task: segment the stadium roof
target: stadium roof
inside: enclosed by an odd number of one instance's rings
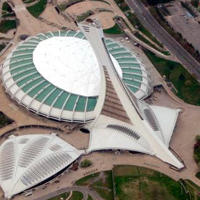
[[[183,163],[168,149],[170,141],[180,110],[157,106],[152,106],[138,100],[148,95],[150,90],[148,75],[142,65],[132,53],[121,45],[110,39],[105,39],[101,28],[98,23],[92,22],[91,24],[83,23],[78,25],[88,39],[94,51],[97,58],[97,64],[94,58],[88,61],[84,60],[88,49],[90,57],[93,53],[88,45],[85,54],[77,57],[78,62],[69,59],[77,55],[77,48],[83,53],[83,48],[81,44],[87,42],[82,32],[66,31],[51,32],[35,36],[20,44],[8,57],[3,66],[3,82],[9,94],[20,103],[33,111],[51,118],[62,120],[79,121],[85,122],[98,117],[94,122],[87,125],[90,130],[90,137],[89,146],[86,152],[110,149],[121,149],[125,150],[136,151],[153,155],[179,169],[184,167]],[[62,140],[54,134],[50,135],[40,135],[12,136],[1,145],[0,150],[0,184],[5,193],[5,196],[9,198],[42,182],[50,178],[68,166],[83,153]],[[98,76],[98,73],[94,75],[93,65],[100,70],[99,76],[101,77],[100,86],[90,79],[88,72],[93,76]],[[73,82],[79,81],[85,74],[86,79],[83,78],[81,83],[88,85],[80,88],[82,84],[74,86]],[[62,73],[66,68],[75,67],[81,63],[85,66],[80,65],[81,70],[77,69],[66,69],[68,73]],[[86,96],[94,94],[99,86],[99,96]],[[67,52],[69,54],[66,61],[63,57]],[[74,41],[71,43],[77,44],[76,48],[68,41]],[[56,66],[57,62],[60,68],[58,71]],[[57,73],[54,78],[53,72]],[[64,84],[71,84],[71,87]],[[86,67],[86,72],[82,72]],[[51,50],[47,51],[48,46]]]
[[[101,80],[98,63],[95,55],[90,45],[87,40],[82,40],[78,38],[74,37],[53,37],[47,40],[44,40],[38,44],[33,53],[33,62],[37,70],[43,77],[54,85],[63,90],[71,93],[88,97],[93,96],[98,96],[101,84]],[[117,70],[122,78],[122,71],[116,59],[112,57],[114,63]]]
[[[100,75],[97,60],[90,45],[82,33],[83,32],[67,31],[62,31],[42,33],[28,39],[17,46],[10,54],[4,63],[2,73],[2,79],[7,92],[20,104],[24,106],[28,109],[41,115],[58,120],[63,121],[86,122],[95,119],[96,115],[95,110],[100,84]],[[106,39],[106,46],[110,54],[117,70],[126,85],[135,96],[140,99],[148,96],[151,89],[148,74],[143,66],[135,55],[122,45],[110,39]]]
[[[93,151],[109,149],[119,149],[140,152],[149,154],[154,155],[155,153],[150,144],[152,140],[146,140],[141,133],[141,129],[138,129],[136,125],[131,125],[117,120],[106,118],[101,117],[96,125],[92,130],[90,135],[90,139],[89,146],[87,151],[89,152]],[[152,106],[146,107],[146,106],[141,109],[149,112],[144,112],[144,116],[145,120],[150,124],[148,125],[154,126],[153,133],[150,129],[148,134],[154,134],[154,137],[158,138],[165,146],[169,147],[170,140],[180,111],[179,109],[173,109],[165,107],[157,106]]]
[[[1,145],[0,150],[0,184],[5,194],[5,198],[11,198],[12,196],[30,188],[36,185],[49,178],[68,166],[81,155],[82,151],[77,150],[72,146],[56,136],[55,134],[47,135],[41,135],[36,135],[12,136]]]
[[[152,107],[144,102],[137,99],[132,95],[116,72],[114,65],[105,47],[104,37],[102,29],[97,20],[91,20],[79,24],[79,27],[90,42],[98,59],[101,70],[102,77],[104,76],[106,81],[101,91],[99,98],[104,98],[104,104],[100,104],[100,100],[96,103],[102,106],[102,110],[99,109],[100,115],[91,127],[91,136],[89,148],[91,151],[101,149],[124,149],[142,152],[147,152],[152,155],[154,155],[163,161],[168,163],[174,166],[178,169],[182,169],[184,166],[182,162],[168,149],[171,136],[176,123],[177,118],[180,111],[179,109],[173,109],[158,107]],[[117,105],[115,108],[110,102]],[[105,87],[109,86],[109,90]],[[122,116],[124,117],[119,117],[118,115]]]

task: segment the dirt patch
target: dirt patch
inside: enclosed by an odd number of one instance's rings
[[[73,18],[75,18],[90,10],[94,12],[94,13],[95,14],[90,17],[93,18],[99,19],[103,27],[103,29],[106,29],[111,27],[115,24],[113,20],[113,17],[116,15],[111,11],[113,11],[111,6],[102,2],[94,1],[85,1],[73,5],[66,9],[65,12],[66,13],[70,14]],[[108,10],[110,11],[100,12],[99,13],[99,9],[101,10],[103,9]]]

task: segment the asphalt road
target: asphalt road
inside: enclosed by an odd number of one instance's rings
[[[135,13],[138,18],[141,22],[150,32],[154,34],[156,38],[157,38],[170,50],[172,54],[176,56],[185,67],[192,75],[193,73],[199,82],[200,82],[200,64],[197,60],[192,57],[190,53],[189,53],[163,28],[151,14],[141,1],[142,0],[127,0],[127,2],[132,10],[134,10]]]

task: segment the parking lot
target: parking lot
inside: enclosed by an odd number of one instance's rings
[[[176,1],[175,2],[170,4],[171,6],[167,7],[171,15],[166,17],[166,19],[169,23],[174,29],[177,32],[181,33],[183,37],[184,38],[190,43],[194,46],[194,48],[200,52],[200,36],[199,38],[200,32],[200,25],[197,21],[186,9],[181,6],[180,2]]]

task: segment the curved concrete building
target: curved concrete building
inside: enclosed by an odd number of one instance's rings
[[[7,92],[16,100],[30,110],[44,116],[58,120],[85,123],[85,128],[90,129],[90,136],[88,148],[84,153],[88,153],[100,150],[116,150],[120,149],[148,154],[156,157],[179,170],[184,167],[183,162],[169,150],[170,142],[180,110],[147,104],[142,99],[149,95],[152,90],[148,74],[143,66],[134,54],[120,44],[110,39],[105,38],[100,24],[95,20],[91,20],[78,24],[81,32],[67,31],[50,32],[32,37],[17,46],[11,53],[3,65],[2,74],[2,80]],[[60,139],[54,135],[26,135],[28,136],[11,137],[0,146],[0,184],[5,193],[5,196],[9,198],[50,178],[68,166],[83,153]]]
[[[80,156],[83,152],[76,149],[72,146],[61,139],[54,134],[49,135],[39,134],[33,134],[35,135],[12,136],[3,143],[0,148],[0,184],[6,198],[10,198],[14,195],[24,191],[47,180],[67,167]]]
[[[61,121],[70,121],[84,123],[95,119],[97,115],[95,108],[101,86],[99,65],[94,52],[90,44],[85,38],[82,32],[70,31],[62,31],[42,33],[28,39],[17,46],[9,55],[3,65],[2,74],[2,80],[8,94],[20,104],[32,111],[43,116]],[[152,91],[151,83],[147,72],[137,57],[125,47],[111,39],[106,39],[106,47],[111,57],[115,67],[119,75],[127,87],[138,99],[142,99],[148,96]]]
[[[91,130],[88,152],[92,151],[108,149],[120,149],[140,152],[155,156],[163,161],[172,165],[178,169],[180,169],[184,167],[183,163],[168,149],[170,141],[180,110],[157,106],[152,106],[147,104],[143,101],[139,101],[127,86],[125,82],[121,79],[114,65],[115,65],[106,47],[106,43],[101,26],[97,20],[90,20],[88,22],[78,24],[81,30],[90,42],[93,48],[99,63],[101,74],[101,89],[98,101],[97,102],[97,106],[99,114],[95,121],[90,126],[90,132]]]

